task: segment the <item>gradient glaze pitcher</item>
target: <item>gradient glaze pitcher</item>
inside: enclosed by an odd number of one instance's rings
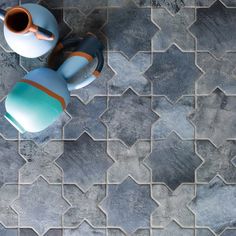
[[[43,130],[53,123],[59,116],[67,106],[70,100],[70,91],[82,88],[94,81],[99,76],[104,64],[103,51],[103,47],[97,37],[91,34],[89,34],[79,42],[76,52],[71,53],[65,62],[61,65],[57,71],[47,68],[42,68],[36,69],[30,72],[22,79],[18,82],[16,84],[8,95],[5,103],[6,111],[5,118],[16,128],[22,133],[26,132],[38,132]],[[98,60],[97,66],[93,74],[81,81],[71,81],[71,79],[76,74],[91,61],[95,58],[96,56]],[[60,49],[72,42],[66,42],[59,45]]]
[[[58,26],[57,22],[54,16],[44,7],[40,5],[36,4],[23,4],[20,6],[13,7],[7,10],[0,9],[0,18],[4,24],[4,34],[6,41],[12,50],[22,56],[30,58],[34,58],[39,57],[45,54],[55,47],[59,37]]]

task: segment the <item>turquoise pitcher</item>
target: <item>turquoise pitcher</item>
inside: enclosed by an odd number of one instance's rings
[[[16,6],[11,8],[7,10],[0,9],[0,20],[2,20],[4,24],[4,36],[7,42],[11,49],[20,55],[26,57],[30,58],[34,58],[39,57],[45,54],[55,47],[57,43],[59,35],[57,22],[54,16],[44,7],[40,5],[36,4],[23,4],[20,6]]]
[[[52,124],[59,116],[67,106],[70,101],[70,91],[82,88],[93,82],[100,74],[102,70],[104,62],[103,51],[103,45],[94,34],[87,34],[86,37],[79,41],[71,40],[65,41],[59,44],[58,45],[55,50],[58,51],[67,46],[77,44],[76,50],[69,55],[65,62],[61,65],[57,71],[49,68],[39,68],[30,72],[22,79],[18,82],[16,84],[8,95],[5,102],[6,111],[5,118],[18,130],[22,133],[26,132],[38,132],[43,130]],[[95,58],[97,56],[98,63],[94,73],[81,81],[72,81],[73,76],[79,72],[84,67]]]

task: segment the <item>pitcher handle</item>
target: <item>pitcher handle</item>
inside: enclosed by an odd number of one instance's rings
[[[2,9],[0,9],[0,20],[4,21],[6,13],[6,11]]]
[[[33,24],[30,28],[29,31],[34,33],[37,39],[42,40],[53,41],[55,38],[54,34],[46,29],[43,28],[39,26]]]

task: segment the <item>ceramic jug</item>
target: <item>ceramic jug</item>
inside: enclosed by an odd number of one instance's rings
[[[13,7],[5,11],[5,10],[0,9],[0,18],[4,24],[4,34],[6,41],[12,50],[22,56],[30,58],[34,58],[39,57],[45,54],[55,47],[57,43],[59,35],[57,22],[54,16],[44,7],[40,5],[36,4],[23,4],[20,6]]]
[[[18,82],[16,84],[8,95],[5,102],[6,111],[5,118],[16,128],[22,133],[26,132],[38,132],[43,130],[53,123],[59,116],[67,106],[70,100],[70,91],[82,88],[94,81],[99,76],[104,64],[103,50],[103,46],[96,36],[88,34],[84,39],[80,40],[79,44],[75,52],[72,52],[63,64],[59,68],[57,71],[49,68],[39,68],[30,72],[22,79]],[[71,80],[75,74],[76,74],[85,66],[95,58],[97,56],[98,63],[96,69],[92,74],[81,81],[75,81]],[[69,41],[58,44],[60,45],[56,48],[62,48],[72,43]]]

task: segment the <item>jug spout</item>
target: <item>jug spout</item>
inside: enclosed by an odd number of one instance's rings
[[[6,13],[6,11],[2,9],[0,9],[0,20],[4,21]]]

